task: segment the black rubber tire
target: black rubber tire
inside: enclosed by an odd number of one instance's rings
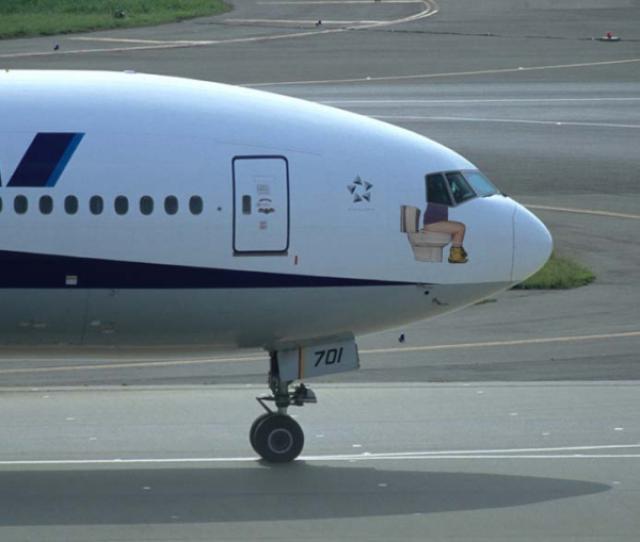
[[[301,453],[304,445],[304,435],[300,426],[294,419],[289,416],[281,414],[274,414],[264,418],[257,426],[254,435],[253,443],[255,444],[254,448],[259,455],[266,461],[274,463],[284,463],[292,461]]]
[[[267,418],[271,416],[275,415],[275,413],[269,412],[265,412],[257,418],[255,420],[252,424],[250,429],[249,436],[250,442],[252,447],[256,453],[259,453],[256,447],[255,440],[255,434],[258,426]]]

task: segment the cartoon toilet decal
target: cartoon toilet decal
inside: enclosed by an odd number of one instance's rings
[[[454,264],[468,263],[468,255],[463,245],[467,226],[461,222],[451,220],[450,211],[454,206],[454,202],[460,203],[475,196],[461,173],[448,173],[446,177],[442,174],[427,175],[426,180],[427,204],[421,220],[421,210],[414,206],[405,205],[401,207],[401,232],[406,233],[416,260],[427,262],[442,262],[444,246],[450,245],[448,262]]]

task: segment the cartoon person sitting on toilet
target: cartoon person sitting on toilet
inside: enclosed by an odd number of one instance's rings
[[[448,261],[453,264],[460,264],[468,262],[468,255],[463,246],[466,231],[466,227],[463,223],[449,220],[449,208],[451,205],[451,199],[445,178],[442,174],[427,175],[427,206],[423,218],[423,231],[430,232],[446,233],[452,236],[451,246]]]

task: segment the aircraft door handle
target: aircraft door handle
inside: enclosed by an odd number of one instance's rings
[[[242,213],[246,215],[252,214],[251,213],[251,196],[249,195],[243,195],[242,198]]]

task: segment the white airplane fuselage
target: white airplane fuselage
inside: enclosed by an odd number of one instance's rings
[[[478,170],[460,155],[420,135],[355,114],[278,95],[211,83],[130,73],[11,71],[0,73],[0,356],[49,356],[55,352],[81,357],[159,353],[179,357],[238,347],[257,347],[273,350],[377,331],[451,311],[504,290],[536,271],[550,255],[551,239],[545,227],[521,205],[498,193],[472,197],[448,207],[448,221],[465,224],[466,263],[449,263],[450,243],[428,248],[424,258],[401,223],[407,206],[427,213],[426,175]],[[416,228],[417,240],[423,227],[422,218]]]

